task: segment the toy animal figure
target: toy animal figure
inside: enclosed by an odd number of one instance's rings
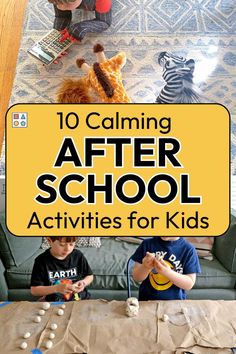
[[[62,103],[91,103],[95,101],[91,94],[91,91],[95,92],[98,96],[101,102],[106,103],[127,103],[131,101],[122,84],[121,70],[126,62],[126,57],[125,53],[121,52],[109,59],[106,59],[103,46],[97,43],[94,47],[94,52],[97,58],[97,62],[91,67],[86,63],[84,59],[76,59],[77,66],[83,70],[87,75],[78,80],[73,80],[69,79],[64,81],[57,94],[57,102]]]
[[[182,57],[179,57],[167,52],[161,52],[158,59],[159,64],[163,67],[163,74],[162,76],[166,83],[166,84],[161,91],[157,97],[156,103],[195,103],[200,102],[200,98],[197,92],[195,91],[193,81],[193,74],[195,67],[195,62],[192,58],[188,60]]]

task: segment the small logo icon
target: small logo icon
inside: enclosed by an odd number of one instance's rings
[[[23,113],[17,112],[19,113],[12,113],[12,127],[15,128],[27,128],[28,124],[28,113],[22,112]]]

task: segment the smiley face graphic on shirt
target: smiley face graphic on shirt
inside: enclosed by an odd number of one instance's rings
[[[155,290],[161,291],[169,289],[173,284],[169,279],[162,275],[157,273],[154,273],[152,270],[149,274],[149,279],[150,283]],[[169,261],[165,260],[164,261],[169,267],[173,269],[174,268],[172,264]]]

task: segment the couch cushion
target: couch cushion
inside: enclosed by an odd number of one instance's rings
[[[13,266],[19,266],[32,256],[35,252],[40,246],[42,242],[42,237],[17,237],[11,234],[7,229],[5,223],[5,216],[2,212],[0,215],[0,255],[3,263],[6,268]]]
[[[186,292],[187,299],[202,300],[200,299],[213,300],[236,300],[236,290],[234,289],[206,289],[196,289],[194,288],[189,291]]]
[[[125,275],[127,260],[134,252],[138,245],[129,244],[122,242],[116,241],[110,238],[102,238],[101,247],[99,248],[82,248],[81,250],[87,259],[93,271],[95,278],[90,288],[95,289],[126,289],[126,275]],[[40,249],[32,256],[18,267],[14,266],[7,270],[6,276],[8,285],[10,289],[19,288],[29,288],[32,269],[34,261],[34,259],[44,250]]]
[[[99,249],[93,248],[83,248],[82,251],[89,263],[96,277],[90,287],[92,289],[123,290],[127,290],[126,271],[127,259],[132,255],[137,247],[137,245],[131,244],[124,242],[117,241],[111,238],[102,238],[102,244]],[[202,269],[202,273],[197,276],[197,281],[194,288],[207,289],[230,289],[234,288],[236,278],[236,274],[231,274],[215,259],[212,261],[204,260],[200,260]],[[29,259],[18,267],[12,267],[8,269],[6,275],[9,288],[13,289],[18,288],[24,289],[30,287],[30,280],[33,263],[38,254],[44,250],[40,249]],[[139,286],[132,281],[132,287],[136,288]]]
[[[236,217],[233,211],[231,211],[231,221],[230,226],[224,235],[217,237],[216,238],[214,245],[214,253],[219,260],[223,265],[223,266],[231,272],[232,272],[236,273]]]
[[[197,275],[196,282],[194,288],[199,289],[209,289],[213,288],[232,289],[235,287],[236,279],[236,274],[231,273],[225,268],[223,266],[215,257],[212,261],[204,260],[205,259],[200,259],[200,263],[202,271],[201,273]]]
[[[101,246],[101,242],[100,237],[95,237],[89,236],[91,237],[78,237],[78,238],[75,243],[76,247],[80,248],[85,247],[93,247],[98,248]],[[46,237],[43,237],[43,239],[42,243],[41,248],[45,250],[51,247]]]
[[[35,258],[41,253],[44,252],[42,249],[38,249],[33,255],[24,262],[18,266],[13,266],[6,270],[6,278],[9,289],[21,289],[30,288],[30,283],[32,270]]]
[[[195,247],[199,258],[201,258],[209,260],[213,260],[212,247],[213,249],[214,239],[216,238],[212,237],[185,237],[185,239]]]

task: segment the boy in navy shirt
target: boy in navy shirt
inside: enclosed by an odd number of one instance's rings
[[[195,248],[182,237],[153,237],[143,241],[132,257],[135,262],[132,274],[134,280],[141,283],[139,290],[139,301],[152,300],[170,300],[185,299],[186,297],[185,290],[189,290],[194,286],[196,279],[196,273],[200,273],[201,271],[197,254]]]

